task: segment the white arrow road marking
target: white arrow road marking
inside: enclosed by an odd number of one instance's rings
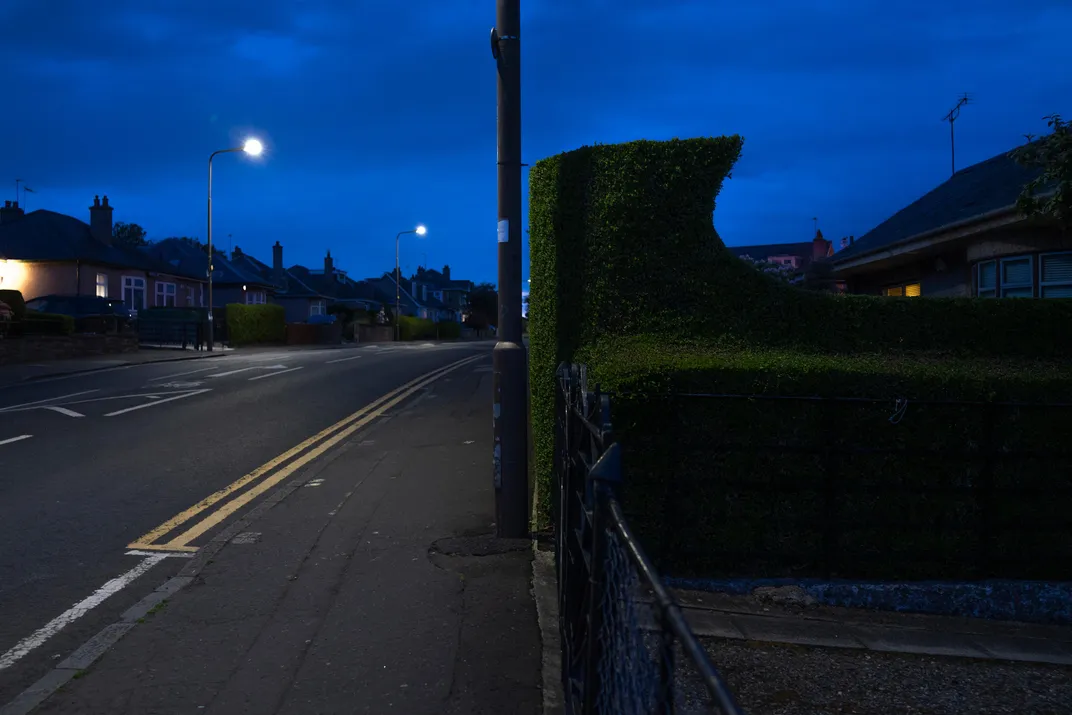
[[[191,375],[218,369],[218,366],[214,365],[210,367],[187,371],[149,379],[148,381],[151,382],[158,380],[165,380],[182,376]]]
[[[92,393],[100,391],[97,389],[93,389],[56,397],[31,402],[8,406],[0,409],[0,413],[34,407],[49,402],[53,402]]]
[[[280,370],[261,375],[255,377],[249,378],[250,381],[263,379],[277,375],[293,372],[297,370],[303,369],[303,366],[293,368]]]
[[[211,391],[209,388],[194,390],[163,399],[159,399],[136,406],[123,409],[105,414],[104,417],[111,417],[154,406],[189,397]]]
[[[267,366],[258,365],[229,371],[205,376],[208,378],[219,378],[254,370],[264,369],[275,370],[281,370],[286,368],[286,365],[278,364],[277,365]]]
[[[75,621],[141,576],[167,556],[160,554],[155,554],[147,557],[131,570],[107,582],[87,598],[77,603],[69,609],[26,638],[17,643],[13,648],[0,656],[0,671],[10,667],[27,654],[43,644],[69,624]]]
[[[41,409],[53,411],[71,417],[84,417],[84,414],[60,406],[48,405],[39,407]]]
[[[0,446],[10,444],[31,438],[34,435],[30,435],[21,435],[16,437],[0,440]]]

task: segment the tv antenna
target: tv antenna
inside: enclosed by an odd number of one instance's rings
[[[964,93],[955,106],[941,119],[950,123],[951,153],[951,168],[952,174],[955,174],[955,145],[954,124],[960,115],[961,108],[971,102],[969,95]]]

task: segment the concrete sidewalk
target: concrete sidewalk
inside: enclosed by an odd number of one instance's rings
[[[89,646],[65,660],[4,715],[26,712],[45,692],[62,683],[33,713],[213,713],[235,715],[362,713],[534,715],[541,710],[540,674],[541,644],[530,581],[532,555],[530,542],[495,540],[490,438],[491,372],[483,361],[449,375],[318,460],[203,547],[180,574],[99,636],[100,648]]]

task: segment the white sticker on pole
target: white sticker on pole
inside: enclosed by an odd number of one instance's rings
[[[509,219],[503,219],[498,221],[498,228],[497,239],[499,243],[506,243],[509,239]]]

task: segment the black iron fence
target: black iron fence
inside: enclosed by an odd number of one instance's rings
[[[617,494],[622,481],[621,447],[611,433],[609,396],[588,389],[585,366],[564,365],[559,368],[556,413],[556,557],[562,649],[562,676],[567,712],[571,715],[636,715],[652,713],[705,712],[740,715],[738,706],[626,521]]]
[[[189,348],[199,349],[203,348],[207,336],[206,323],[199,321],[145,318],[140,318],[135,325],[140,345],[156,347],[176,347],[184,349]]]

